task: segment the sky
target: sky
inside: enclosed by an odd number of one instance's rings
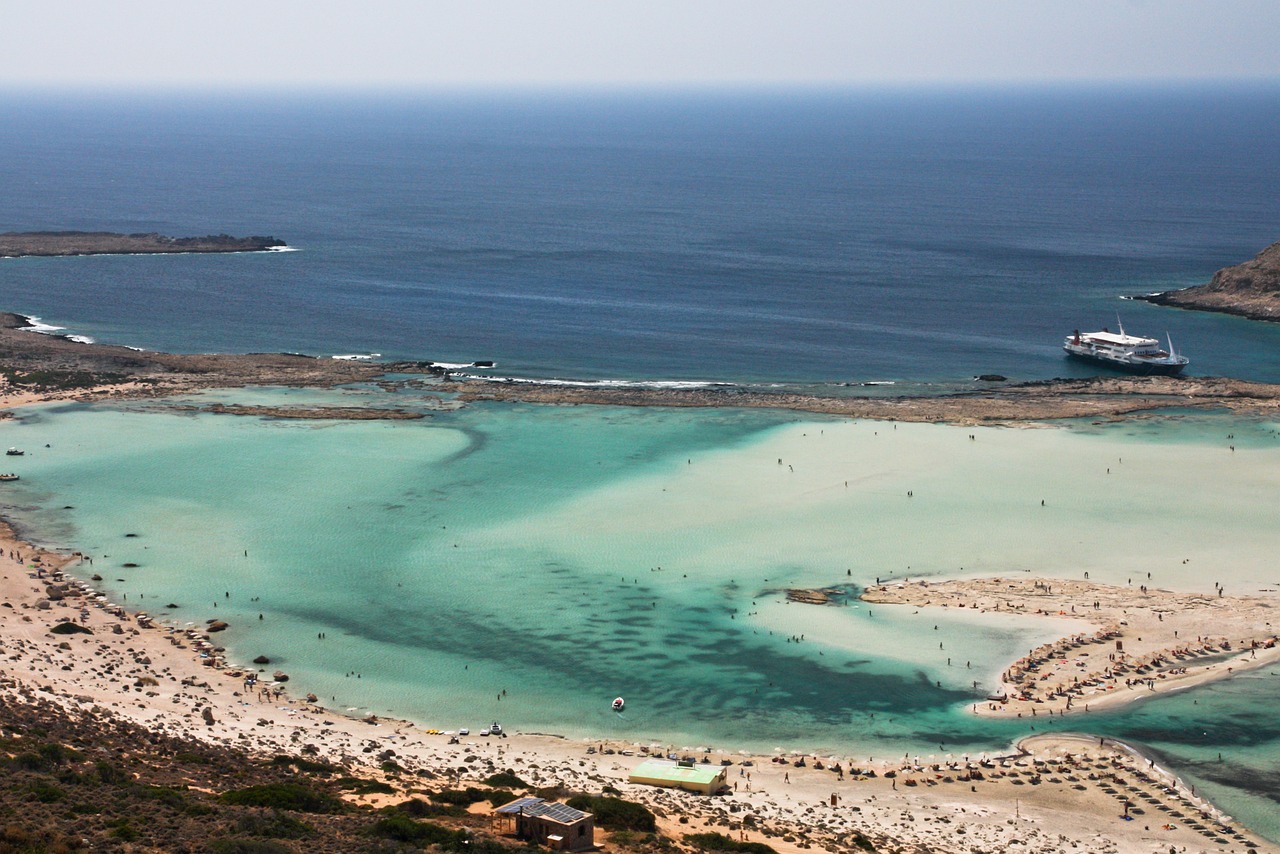
[[[50,87],[111,88],[437,88],[441,87],[821,85],[1180,80],[1280,80],[1280,0],[730,0],[204,0],[0,0],[0,88]]]

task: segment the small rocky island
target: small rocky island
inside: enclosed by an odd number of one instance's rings
[[[257,236],[237,237],[223,234],[198,237],[171,237],[154,233],[124,234],[105,232],[57,231],[13,232],[0,234],[0,257],[63,256],[117,254],[157,254],[254,252],[274,250],[286,246],[285,241],[272,237]]]
[[[1280,241],[1266,248],[1250,261],[1219,270],[1209,283],[1185,289],[1135,297],[1155,304],[1187,309],[1218,312],[1259,320],[1280,322]]]

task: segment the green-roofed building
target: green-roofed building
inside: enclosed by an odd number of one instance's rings
[[[723,767],[650,759],[643,762],[633,770],[629,776],[629,782],[670,787],[674,787],[707,794],[714,794],[726,785],[726,772]]]

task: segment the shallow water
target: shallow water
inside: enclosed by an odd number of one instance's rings
[[[27,447],[12,510],[40,539],[85,550],[110,594],[172,622],[231,621],[226,643],[243,660],[262,654],[337,707],[398,713],[438,727],[502,719],[512,728],[742,748],[803,748],[887,754],[929,748],[994,749],[1026,729],[965,716],[966,703],[988,692],[1004,663],[1059,629],[1045,620],[922,614],[852,602],[831,609],[784,603],[777,591],[788,586],[863,585],[887,577],[1028,572],[1209,590],[1216,581],[1241,594],[1272,584],[1280,529],[1271,523],[1280,489],[1280,441],[1272,424],[1198,415],[1118,425],[1043,429],[975,428],[845,421],[760,412],[475,406],[413,422],[292,422],[185,413],[130,404],[32,409],[0,427],[0,442]],[[360,389],[341,393],[252,391],[248,401],[377,402],[382,394]],[[628,712],[614,716],[607,701],[626,695]]]

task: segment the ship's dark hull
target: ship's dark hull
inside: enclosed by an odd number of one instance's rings
[[[1181,374],[1187,364],[1135,363],[1121,362],[1105,358],[1067,351],[1067,355],[1072,358],[1104,366],[1114,370],[1137,375],[1156,376],[1176,376]]]

